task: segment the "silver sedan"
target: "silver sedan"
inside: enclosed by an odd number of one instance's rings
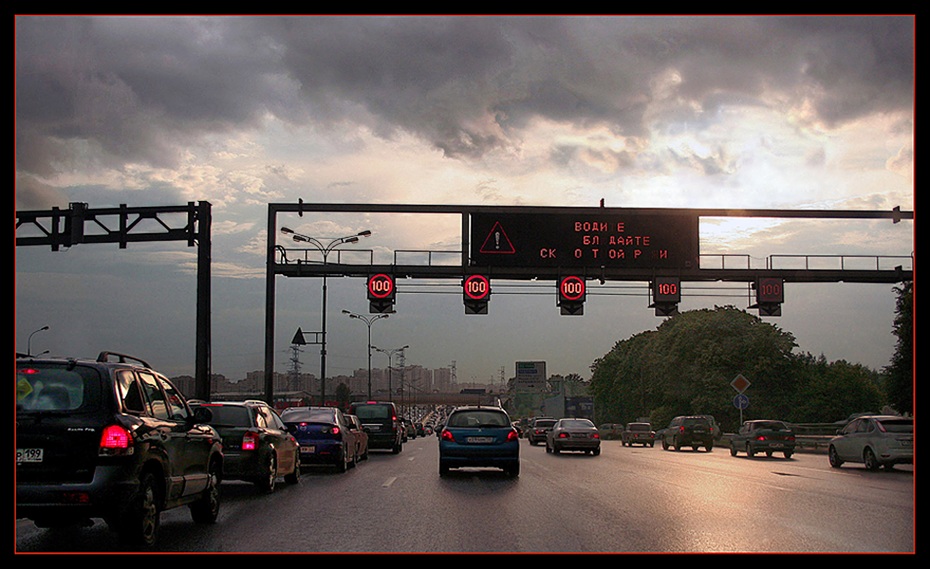
[[[595,455],[600,455],[600,438],[599,431],[590,420],[581,418],[565,418],[557,421],[546,437],[546,451],[550,453],[558,453],[564,450],[581,451]]]

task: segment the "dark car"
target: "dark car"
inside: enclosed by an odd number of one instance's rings
[[[355,415],[347,414],[345,416],[349,423],[351,429],[356,437],[356,454],[359,460],[367,460],[369,456],[369,437],[368,433],[364,428],[360,420]]]
[[[321,407],[291,407],[284,410],[281,416],[288,430],[298,440],[300,451],[300,461],[302,465],[333,465],[340,473],[357,464],[358,459],[355,436],[340,408],[319,406]]]
[[[547,434],[546,451],[557,454],[563,451],[580,451],[596,455],[600,455],[600,435],[598,430],[590,420],[582,418],[564,418],[557,421]]]
[[[736,457],[739,451],[744,451],[750,458],[759,452],[764,452],[768,457],[772,457],[775,452],[782,452],[785,458],[790,458],[796,450],[796,438],[792,429],[785,422],[774,420],[750,420],[743,423],[738,432],[730,438],[730,454]]]
[[[274,493],[278,477],[283,477],[288,484],[297,484],[300,480],[300,461],[298,444],[275,410],[262,401],[241,402],[206,402],[192,404],[193,408],[203,407],[209,410],[212,416],[209,424],[215,428],[222,438],[225,457],[224,480],[242,480],[254,483],[262,492]]]
[[[188,505],[196,523],[215,523],[220,505],[219,487],[223,474],[223,450],[219,434],[207,424],[209,411],[202,408],[194,411],[173,384],[142,360],[113,352],[103,352],[95,359],[19,359],[16,363],[17,410],[16,415],[16,516],[33,520],[41,528],[85,523],[92,518],[103,518],[125,543],[149,548],[157,542],[162,510]]]
[[[708,452],[712,451],[714,443],[714,428],[706,416],[695,415],[697,416],[680,416],[673,418],[669,425],[662,434],[662,447],[665,451],[672,447],[677,451],[683,447],[690,446],[695,451],[702,445]]]
[[[550,431],[557,421],[555,418],[536,418],[527,432],[527,438],[530,444],[535,446],[541,442],[545,443],[548,432]]]
[[[632,446],[635,444],[641,444],[645,446],[655,447],[656,433],[652,429],[651,424],[647,422],[633,422],[628,424],[623,430],[621,434],[622,446]]]
[[[617,423],[605,423],[598,426],[598,429],[602,440],[615,440],[621,438],[624,425]]]
[[[510,477],[519,476],[519,437],[507,413],[499,407],[467,406],[455,409],[449,416],[439,436],[439,468],[440,476],[448,475],[450,469],[468,467],[491,467],[503,469]]]
[[[831,467],[838,468],[846,462],[862,463],[868,469],[874,471],[882,467],[890,471],[897,464],[913,464],[913,456],[914,422],[912,418],[893,415],[865,415],[852,419],[830,442],[828,452]]]
[[[354,402],[350,404],[349,413],[357,416],[369,435],[369,449],[389,449],[395,454],[401,452],[405,430],[397,413],[395,404],[390,402],[366,401],[364,402]]]

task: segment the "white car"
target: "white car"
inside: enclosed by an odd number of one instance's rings
[[[845,462],[863,463],[867,469],[874,471],[883,466],[889,470],[896,464],[913,464],[913,419],[892,415],[868,415],[855,418],[849,423],[829,443],[829,462],[832,467],[838,468]]]

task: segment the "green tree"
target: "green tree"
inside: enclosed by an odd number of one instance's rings
[[[914,413],[913,387],[914,377],[913,340],[914,336],[913,321],[913,282],[906,282],[895,289],[897,295],[896,312],[893,324],[893,334],[897,337],[896,350],[889,365],[884,369],[886,376],[886,392],[889,404],[898,411],[902,413]]]

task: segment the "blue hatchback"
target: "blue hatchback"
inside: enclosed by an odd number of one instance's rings
[[[518,432],[512,425],[509,416],[503,409],[496,407],[469,406],[455,409],[449,416],[439,436],[439,464],[440,476],[445,476],[451,468],[474,467],[493,467],[503,469],[510,477],[519,476],[519,455],[520,441]]]

